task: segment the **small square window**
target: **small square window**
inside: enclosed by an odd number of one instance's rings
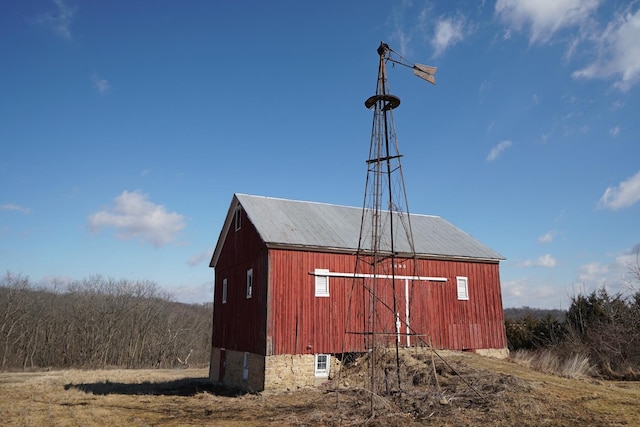
[[[235,231],[236,231],[240,230],[241,226],[242,212],[242,207],[239,205],[238,205],[235,210]]]
[[[227,278],[224,278],[222,284],[222,304],[224,304],[227,302],[227,298],[228,286]]]
[[[468,285],[468,278],[466,277],[458,276],[456,277],[457,281],[457,290],[458,300],[469,300]]]
[[[253,290],[253,269],[249,269],[247,272],[246,281],[246,297],[247,299],[252,298]]]
[[[329,376],[330,361],[330,355],[326,354],[315,354],[315,377],[321,377],[325,378]]]
[[[315,281],[315,297],[329,297],[329,275],[328,277],[329,270],[325,269],[315,269],[314,273]]]

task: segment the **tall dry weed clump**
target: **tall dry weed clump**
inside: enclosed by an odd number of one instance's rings
[[[534,369],[538,371],[574,379],[591,377],[594,373],[594,367],[590,360],[588,355],[577,353],[569,354],[565,354],[557,349],[544,349],[542,350],[519,350],[511,354],[512,359],[519,364]]]

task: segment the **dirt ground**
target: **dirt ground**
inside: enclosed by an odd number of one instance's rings
[[[563,378],[543,374],[513,363],[466,353],[444,355],[443,360],[424,356],[402,355],[400,388],[394,370],[380,371],[378,394],[373,399],[367,382],[372,378],[364,360],[347,366],[339,377],[321,387],[277,393],[241,394],[209,384],[207,369],[164,370],[114,370],[82,371],[78,370],[20,373],[0,373],[0,426],[112,426],[299,425],[423,425],[446,426],[474,425],[495,426],[640,426],[640,384]],[[387,361],[395,367],[395,359]]]

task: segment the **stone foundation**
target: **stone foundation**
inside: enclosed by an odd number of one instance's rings
[[[264,383],[265,361],[263,356],[252,353],[247,353],[247,370],[245,379],[245,352],[229,350],[224,350],[224,352],[219,348],[212,348],[209,378],[214,382],[219,382],[226,385],[249,391],[260,391],[264,390]],[[222,379],[220,375],[221,366],[220,361],[223,353],[225,354],[224,367],[224,373]]]
[[[315,355],[309,354],[264,356],[247,352],[247,371],[245,380],[245,352],[225,350],[224,374],[221,381],[220,372],[221,366],[220,362],[223,352],[220,348],[212,348],[209,378],[214,382],[220,382],[226,385],[254,392],[266,390],[274,391],[293,390],[300,388],[318,386],[337,375],[340,368],[340,363],[337,357],[331,355],[328,375],[321,377],[315,377]],[[474,352],[484,356],[505,359],[510,352],[506,349],[478,349]],[[417,348],[413,347],[402,351],[421,351]],[[446,354],[448,350],[439,350],[437,352]],[[428,351],[425,347],[422,351]]]
[[[336,357],[330,356],[329,375],[316,377],[315,372],[315,355],[311,354],[303,355],[279,355],[269,356],[265,358],[265,388],[275,390],[290,390],[298,388],[317,386],[325,382],[334,376],[339,371],[340,363]]]
[[[274,390],[292,390],[300,388],[318,386],[330,379],[338,372],[340,364],[336,357],[330,356],[329,374],[320,378],[315,376],[315,355],[311,354],[299,355],[282,355],[266,356],[248,353],[248,372],[247,379],[243,379],[244,367],[244,352],[225,350],[224,376],[220,382],[220,363],[222,352],[220,348],[212,348],[209,376],[210,380],[241,389],[251,391]]]

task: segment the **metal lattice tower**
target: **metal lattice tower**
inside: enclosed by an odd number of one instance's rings
[[[377,50],[380,58],[379,63],[376,93],[365,101],[365,107],[374,111],[369,154],[367,161],[367,172],[360,233],[355,272],[362,277],[367,297],[363,328],[365,345],[370,350],[372,415],[374,411],[373,397],[378,393],[376,374],[376,349],[390,347],[395,343],[397,381],[400,388],[400,363],[399,354],[400,332],[402,324],[396,289],[396,275],[409,273],[415,275],[415,252],[405,185],[393,115],[393,110],[400,105],[400,99],[389,92],[386,65],[388,61],[412,68],[417,76],[434,84],[435,68],[418,64],[409,65],[386,44],[382,42]],[[402,242],[401,247],[396,244]]]

